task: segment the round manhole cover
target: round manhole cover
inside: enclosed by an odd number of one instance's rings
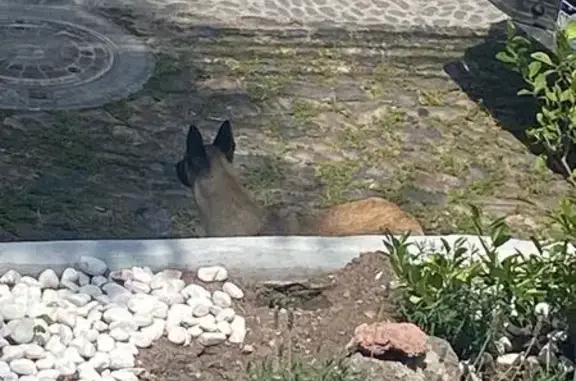
[[[112,101],[121,99],[139,90],[152,74],[154,65],[153,57],[145,45],[135,38],[124,33],[119,27],[107,20],[90,14],[79,8],[68,6],[62,7],[31,5],[0,5],[0,108],[11,109],[48,110],[96,107]]]

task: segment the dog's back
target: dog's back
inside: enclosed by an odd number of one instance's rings
[[[177,176],[183,184],[191,188],[200,212],[201,222],[208,236],[302,235],[340,236],[357,235],[380,234],[388,230],[396,234],[407,232],[418,235],[424,234],[416,219],[402,211],[398,206],[382,198],[372,197],[335,206],[314,214],[305,215],[279,210],[266,210],[256,203],[241,183],[232,166],[235,144],[230,124],[227,120],[222,124],[213,143],[209,145],[204,145],[201,134],[195,126],[191,126],[188,133],[184,158],[176,164]]]

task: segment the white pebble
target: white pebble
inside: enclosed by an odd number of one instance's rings
[[[100,375],[95,369],[89,362],[84,362],[86,363],[79,364],[77,368],[78,372],[78,376],[80,380],[93,380],[95,381],[100,379]]]
[[[131,335],[131,341],[139,348],[146,348],[150,347],[153,343],[154,339],[154,337],[146,332],[133,332]]]
[[[143,268],[137,267],[132,267],[132,272],[134,280],[145,284],[148,285],[151,283],[153,276],[151,273]]]
[[[129,322],[133,320],[133,316],[127,308],[121,307],[113,307],[106,310],[103,314],[103,320],[107,323],[115,322],[118,321]]]
[[[126,368],[130,368],[134,367],[135,363],[135,358],[132,353],[125,350],[119,349],[115,349],[110,352],[110,369],[116,370]]]
[[[17,271],[13,270],[8,270],[5,274],[0,277],[0,284],[8,284],[6,285],[12,286],[19,282],[22,277]]]
[[[110,358],[108,354],[103,352],[98,351],[95,354],[89,361],[93,368],[98,370],[102,370],[107,369],[110,365]]]
[[[168,288],[162,288],[154,290],[150,293],[161,301],[169,305],[180,304],[184,302],[184,298],[178,291],[172,290]]]
[[[103,309],[102,305],[95,300],[94,300],[76,309],[76,314],[79,316],[86,318],[94,311],[95,312],[100,312],[100,309]],[[87,294],[88,295],[92,296],[93,295]],[[88,321],[94,321],[92,320],[88,319],[90,320]]]
[[[125,304],[132,295],[132,293],[125,288],[118,284],[110,282],[102,286],[102,289],[107,296],[109,297],[112,302],[116,303],[120,303]]]
[[[93,356],[96,352],[96,348],[94,344],[88,340],[85,336],[81,336],[76,338],[72,341],[71,346],[73,346],[77,348],[80,355],[85,358],[89,358]]]
[[[16,373],[12,372],[11,372],[3,378],[3,381],[18,381],[19,379],[18,375]]]
[[[111,372],[111,375],[115,380],[120,381],[137,381],[139,380],[137,376],[132,372],[125,370],[117,370]]]
[[[58,324],[58,333],[60,337],[61,342],[66,346],[70,344],[74,337],[73,330],[69,326],[62,324]]]
[[[66,279],[62,279],[60,283],[62,287],[63,287],[68,290],[73,292],[77,292],[79,290],[79,286],[74,282]]]
[[[40,274],[38,278],[41,288],[46,289],[46,288],[53,289],[57,289],[59,286],[59,279],[55,271],[51,269],[46,269],[48,270],[45,270]]]
[[[152,311],[152,315],[154,318],[165,319],[167,318],[168,310],[169,308],[167,304],[163,302],[159,301],[155,304],[155,309]]]
[[[102,332],[107,330],[108,329],[108,325],[102,321],[95,321],[93,324],[93,329],[94,329],[99,332]]]
[[[100,288],[101,287],[105,284],[108,283],[108,279],[105,277],[101,275],[99,276],[94,276],[91,280],[91,284],[95,286]]]
[[[201,327],[197,325],[198,326],[193,326],[187,329],[188,332],[192,338],[196,338],[198,337],[204,332],[202,328]]]
[[[77,264],[77,268],[87,274],[93,276],[99,276],[104,274],[108,270],[107,266],[105,262],[97,258],[89,256],[81,256]]]
[[[115,342],[113,338],[108,334],[100,334],[97,340],[97,347],[98,351],[103,352],[108,352],[112,351],[115,347]]]
[[[199,268],[197,272],[197,276],[201,281],[206,282],[225,281],[228,277],[228,273],[226,269],[222,266],[210,266],[204,267]]]
[[[78,307],[81,307],[87,304],[91,300],[91,296],[83,293],[74,293],[76,294],[71,294],[66,296],[65,299],[73,304]]]
[[[217,324],[214,316],[212,315],[206,315],[197,319],[198,325],[201,328],[205,331],[207,331],[212,332],[217,331]]]
[[[13,320],[20,319],[24,317],[26,313],[26,307],[15,303],[8,303],[0,305],[0,315],[6,320]]]
[[[18,359],[10,361],[10,367],[13,372],[22,375],[34,375],[38,372],[36,366],[32,360],[26,359]]]
[[[123,329],[119,328],[115,328],[115,329],[110,330],[110,335],[114,340],[119,341],[127,341],[130,337],[130,333],[127,331]]]
[[[24,358],[26,347],[25,345],[15,345],[13,346],[8,346],[3,348],[3,349],[1,360],[9,362],[17,359],[21,359]]]
[[[199,317],[201,317],[209,314],[210,312],[210,308],[213,304],[211,300],[206,298],[200,297],[202,298],[196,298],[192,299],[192,298],[187,301],[187,305],[188,304],[192,307],[194,316]]]
[[[19,344],[26,344],[31,342],[34,337],[34,332],[35,324],[33,319],[29,318],[18,319],[9,336],[13,341]]]
[[[42,369],[36,375],[38,379],[42,381],[49,380],[57,380],[60,375],[59,371],[55,369]]]
[[[127,306],[132,313],[139,314],[152,314],[158,301],[158,299],[154,296],[141,294],[137,294],[130,297],[130,298],[127,302]]]
[[[110,323],[109,328],[111,330],[118,328],[125,330],[129,332],[135,331],[138,329],[138,325],[132,320],[133,321],[118,321]]]
[[[29,276],[23,276],[20,280],[19,282],[28,286],[33,286],[40,287],[40,282],[37,280]]]
[[[217,345],[225,341],[226,339],[226,335],[220,332],[204,332],[198,337],[198,341],[201,345],[206,346],[212,346]]]
[[[10,292],[10,287],[6,284],[0,284],[0,297],[12,297],[11,290]]]
[[[79,364],[84,362],[84,360],[81,356],[77,347],[73,346],[71,346],[66,348],[64,352],[63,357],[66,361],[70,363]]]
[[[151,291],[151,289],[149,285],[135,280],[129,280],[124,283],[124,287],[128,290],[134,293],[147,294]]]
[[[49,315],[52,313],[51,308],[42,303],[35,303],[31,304],[28,304],[26,308],[26,313],[29,317],[33,318],[37,318],[43,315]]]
[[[51,353],[47,353],[45,358],[40,359],[35,362],[37,367],[39,370],[50,369],[54,367],[54,364],[55,358]]]
[[[46,357],[46,351],[40,345],[34,344],[28,344],[25,349],[25,353],[24,354],[25,358],[32,360],[38,360],[42,359]]]
[[[188,344],[190,340],[190,337],[186,329],[182,327],[178,326],[168,326],[167,331],[168,332],[167,337],[170,342],[180,345],[181,344]]]
[[[76,364],[67,360],[63,358],[56,358],[54,368],[59,371],[60,375],[65,376],[73,375],[77,371]]]
[[[221,321],[217,323],[217,330],[222,333],[223,333],[227,336],[229,336],[232,332],[231,324],[225,321]]]
[[[68,281],[74,283],[78,281],[78,276],[79,278],[78,272],[73,268],[66,268],[62,274],[61,278],[61,282],[66,281]]]
[[[135,314],[134,317],[134,322],[137,326],[137,327],[141,328],[150,326],[153,322],[153,316],[150,314]]]
[[[183,321],[191,319],[193,314],[193,309],[191,306],[184,304],[175,304],[170,307],[168,312],[167,319],[167,326],[176,326],[181,325]]]
[[[73,312],[67,309],[61,308],[59,308],[56,313],[56,317],[55,320],[59,323],[65,324],[66,325],[70,327],[74,327],[76,323],[77,315]]]
[[[61,342],[60,337],[55,335],[51,337],[45,347],[45,349],[52,353],[52,354],[56,356],[60,356],[66,350],[66,346]]]
[[[231,282],[225,282],[222,287],[222,290],[228,294],[231,298],[236,299],[242,299],[244,296],[244,292],[235,284]]]
[[[246,334],[246,322],[244,317],[236,315],[230,325],[232,330],[230,337],[228,338],[230,342],[236,344],[240,344],[244,342]]]
[[[141,332],[148,337],[152,338],[153,342],[159,339],[163,336],[166,325],[165,321],[161,319],[154,319],[154,320],[153,324],[147,327],[142,329]]]
[[[225,292],[218,290],[217,290],[213,292],[212,296],[212,300],[214,304],[222,308],[227,308],[231,306],[232,305],[232,301],[230,295],[229,295]]]
[[[182,296],[187,299],[206,298],[210,298],[210,292],[203,287],[199,285],[195,284],[191,284],[182,289],[181,292]]]
[[[0,379],[2,379],[11,372],[10,368],[7,362],[3,361],[0,361]]]
[[[210,308],[210,313],[215,316],[216,316],[224,309],[221,307],[216,305],[212,305]]]
[[[78,285],[81,287],[90,284],[90,276],[81,271],[79,271],[78,274],[79,275],[78,280]]]
[[[236,314],[234,310],[231,308],[223,308],[216,316],[216,320],[217,322],[224,321],[231,322],[234,318]]]
[[[58,292],[55,290],[51,289],[47,289],[43,291],[42,300],[41,298],[42,303],[47,304],[45,305],[50,305],[57,302],[60,298]]]

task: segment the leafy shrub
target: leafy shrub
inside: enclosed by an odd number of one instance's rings
[[[534,309],[538,303],[544,302],[550,304],[551,314],[566,324],[576,302],[576,256],[568,250],[568,244],[576,234],[576,209],[572,201],[566,199],[557,211],[551,214],[552,219],[561,224],[566,239],[545,250],[540,242],[533,239],[539,252],[529,256],[519,252],[504,258],[497,254],[497,249],[510,239],[509,230],[503,219],[494,220],[485,230],[480,223],[480,212],[472,206],[474,225],[479,236],[489,236],[490,240],[481,238],[482,250],[472,250],[462,238],[452,246],[443,240],[443,247],[439,250],[422,247],[412,251],[406,235],[400,238],[388,236],[385,243],[393,270],[399,280],[395,289],[398,297],[399,309],[402,318],[418,325],[429,334],[447,339],[461,358],[471,358],[485,350],[496,353],[495,341],[499,338],[506,323],[524,327],[530,324],[534,327],[539,319]]]
[[[576,54],[571,48],[565,31],[558,32],[556,40],[557,44],[555,56],[542,51],[535,51],[535,45],[527,39],[517,34],[513,24],[508,21],[508,35],[505,49],[497,54],[496,58],[521,74],[528,87],[519,91],[518,95],[528,95],[537,98],[540,104],[536,117],[537,125],[528,129],[527,135],[543,146],[546,152],[543,156],[545,160],[550,159],[559,164],[568,176],[572,184],[576,185],[575,174],[569,160],[576,138]]]

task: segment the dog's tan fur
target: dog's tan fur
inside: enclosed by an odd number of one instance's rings
[[[304,215],[296,213],[264,208],[255,201],[241,183],[232,165],[235,145],[230,124],[227,120],[222,125],[213,143],[208,145],[204,145],[201,134],[195,126],[191,126],[188,133],[184,158],[176,164],[177,175],[181,182],[192,189],[195,201],[200,211],[201,223],[208,236],[304,235],[340,236],[381,234],[387,231],[397,234],[409,232],[415,235],[424,235],[422,228],[416,219],[403,211],[396,205],[382,198],[371,197],[338,205],[322,210],[315,214]]]

